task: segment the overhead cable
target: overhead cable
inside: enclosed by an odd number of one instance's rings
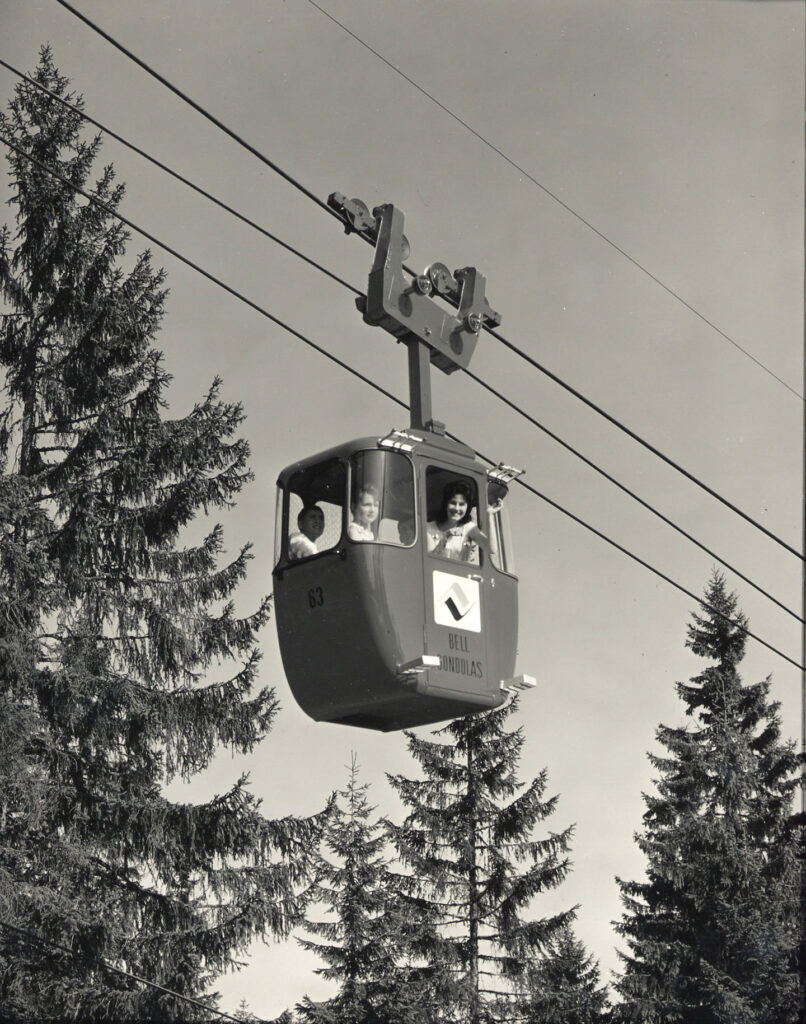
[[[592,533],[690,598],[707,610],[715,614],[735,627],[747,636],[754,639],[769,650],[775,653],[797,669],[805,670],[803,666],[771,644],[764,640],[740,622],[729,617],[696,595],[637,555],[559,504],[520,478],[517,483]],[[474,453],[491,464],[496,464],[487,456],[477,451]]]
[[[497,331],[485,325],[485,330],[507,347],[597,413],[688,479],[799,559],[805,559],[803,554],[673,460],[577,390],[505,338]],[[167,88],[182,99],[282,177],[343,223],[337,213],[295,178],[230,129],[203,107],[184,93],[65,0],[56,0],[62,5]],[[372,243],[364,234],[358,233],[365,242]]]
[[[139,975],[116,966],[101,956],[92,956],[75,951],[50,939],[45,938],[29,930],[0,919],[0,926],[25,937],[29,942],[68,954],[75,959],[80,959],[92,966],[101,968],[134,981],[203,1010],[208,1014],[212,1014],[221,1019],[242,1024],[242,1018],[238,1018],[189,996],[182,994]],[[256,1018],[259,1024],[263,1023]]]
[[[517,171],[539,188],[549,197],[643,273],[708,326],[799,399],[803,400],[803,396],[762,362],[688,302],[647,268],[536,178],[410,77],[314,0],[307,0],[311,5],[443,111]]]
[[[742,572],[696,538],[663,513],[551,430],[488,383],[466,368],[465,373],[479,385],[500,400],[557,443],[669,526],[757,591],[799,622],[803,623],[805,619],[760,586]]]
[[[404,409],[410,409],[406,403],[353,367],[340,359],[276,316],[120,213],[115,209],[71,181],[54,169],[30,154],[11,140],[0,134],[0,141],[44,172],[49,174],[108,214],[140,234],[175,258],[250,307],[337,365]],[[688,596],[702,604],[702,600],[678,583],[603,533],[523,481],[519,481],[524,487],[559,511]],[[797,668],[803,667],[780,650],[737,622],[730,621],[746,634]],[[479,452],[474,452],[487,462],[493,461]]]
[[[326,203],[281,168],[256,148],[164,77],[148,65],[65,0],[56,0],[59,3],[139,66],[249,152],[260,160],[328,213],[338,218],[338,214],[329,208]]]
[[[4,135],[0,134],[0,141],[43,171],[49,174],[108,214],[147,239],[181,262],[280,327],[329,360],[404,408],[409,408],[404,402],[323,347],[313,341],[284,321],[157,237],[138,225],[104,202],[74,183],[57,171],[26,151]]]
[[[226,212],[260,233],[357,295],[361,295],[361,291],[338,275],[267,229],[164,163],[88,114],[83,109],[60,96],[44,85],[15,67],[0,57],[0,66],[4,67],[32,86],[46,94],[65,108],[71,110],[118,142]]]
[[[800,560],[805,559],[803,554],[696,476],[595,403],[533,358],[515,346],[493,328],[487,328],[490,334],[541,372],[557,383],[567,391],[643,447],[736,514]]]
[[[70,102],[0,58],[0,64],[65,107],[95,126],[123,145],[130,149],[193,190],[281,246],[358,296],[364,296],[360,290],[296,248],[197,185],[86,113],[83,109]],[[792,610],[730,563],[698,540],[669,518],[508,398],[470,371],[466,370],[468,376],[560,445],[691,542],[799,622],[804,622],[804,618]]]

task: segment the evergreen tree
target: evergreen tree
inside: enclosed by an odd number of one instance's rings
[[[605,1020],[608,1003],[606,992],[599,984],[599,968],[592,956],[586,953],[583,943],[576,939],[570,924],[549,941],[547,948],[530,971],[528,994],[523,1006],[525,1024],[594,1024]]]
[[[214,1006],[209,988],[256,937],[284,936],[299,918],[320,818],[269,820],[241,777],[222,795],[200,805],[171,802],[161,788],[173,778],[187,779],[206,767],[221,744],[248,753],[269,730],[278,705],[271,689],[252,693],[258,666],[256,635],[269,612],[267,600],[245,618],[236,615],[232,598],[251,558],[248,546],[223,565],[223,530],[216,524],[198,545],[181,546],[182,529],[203,511],[228,508],[250,476],[247,444],[237,437],[242,409],[220,399],[218,381],[188,415],[175,421],[162,417],[169,378],[153,342],[164,312],[164,279],[145,252],[121,268],[129,235],[113,215],[124,195],[110,166],[91,179],[101,139],[82,140],[80,116],[23,82],[0,120],[0,131],[16,145],[107,205],[106,211],[9,148],[14,228],[0,232],[0,379],[6,398],[0,428],[0,918],[70,952],[61,952],[0,926],[0,1003],[9,1019],[195,1020],[193,1007],[104,968],[103,962]],[[68,84],[44,47],[35,80],[68,99]]]
[[[402,915],[389,887],[388,865],[384,855],[386,836],[381,822],[369,820],[373,810],[367,799],[368,784],[359,784],[357,764],[353,757],[346,788],[339,793],[341,800],[325,828],[324,843],[326,850],[314,899],[331,913],[328,920],[306,920],[305,929],[320,940],[298,939],[303,948],[316,953],[327,965],[316,973],[340,983],[338,995],[317,1003],[307,998],[296,1008],[303,1021],[318,1024],[428,1024],[428,991],[418,972],[408,969],[407,956],[413,947],[416,928]]]
[[[715,572],[706,588],[702,614],[694,613],[686,646],[711,663],[687,684],[676,684],[692,723],[688,728],[660,727],[656,736],[669,755],[649,757],[658,774],[657,795],[645,797],[644,828],[636,840],[647,859],[647,882],[619,882],[625,911],[617,930],[627,939],[630,953],[622,958],[626,969],[616,986],[622,997],[621,1020],[690,1024],[785,1024],[797,1020],[797,968],[798,904],[796,839],[790,815],[797,760],[792,743],[781,741],[778,704],[769,700],[770,679],[745,687],[736,669],[744,654],[746,618],[738,611],[736,594],[727,594],[723,577]]]
[[[259,1024],[259,1019],[250,1011],[246,999],[242,999],[234,1015],[239,1020],[247,1024]]]
[[[568,853],[572,829],[532,839],[535,827],[554,812],[557,798],[543,799],[547,778],[545,770],[526,787],[516,778],[523,740],[522,729],[507,732],[507,721],[517,707],[517,699],[492,711],[458,719],[433,734],[450,740],[425,741],[407,732],[410,752],[422,767],[425,778],[414,780],[399,775],[388,777],[409,812],[402,826],[390,825],[390,836],[408,873],[398,877],[402,901],[411,911],[437,921],[439,929],[425,949],[426,959],[432,970],[443,970],[454,978],[449,1002],[443,1008],[446,1020],[477,1024],[515,1017],[531,961],[573,916],[573,910],[542,919],[527,920],[522,916],[535,896],[560,884],[569,870]]]

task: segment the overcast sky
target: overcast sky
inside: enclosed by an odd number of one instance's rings
[[[800,548],[802,491],[804,4],[797,2],[722,0],[320,0],[366,47],[307,0],[74,1],[79,9],[322,199],[334,191],[403,209],[413,265],[478,266],[506,337],[788,543]],[[647,760],[657,725],[684,721],[673,686],[703,666],[683,647],[692,600],[540,499],[516,487],[509,498],[521,585],[520,670],[536,676],[539,686],[522,699],[519,720],[527,732],[520,777],[527,781],[547,766],[550,792],[561,795],[552,830],[576,822],[573,875],[558,891],[534,905],[539,915],[579,903],[578,933],[608,975],[617,965],[612,921],[621,915],[614,877],[639,878],[644,862],[633,841],[652,776]],[[155,250],[171,290],[159,343],[172,374],[171,415],[182,415],[220,373],[227,398],[244,401],[256,479],[225,523],[229,552],[252,539],[256,556],[239,604],[246,613],[271,586],[275,480],[282,466],[342,441],[406,425],[400,409],[168,255]],[[52,0],[3,0],[0,10],[0,56],[29,72],[44,42],[96,118],[363,289],[373,253],[311,202]],[[348,292],[110,140],[102,151],[128,185],[121,212],[397,395],[407,397],[405,352],[385,332],[364,326]],[[800,561],[486,335],[470,368],[796,612],[801,613]],[[533,486],[694,593],[701,594],[714,561],[466,377],[434,373],[434,413],[470,445],[523,470]],[[353,751],[379,811],[402,817],[383,772],[417,772],[402,737],[313,723],[298,709],[283,678],[273,623],[264,630],[261,682],[275,686],[283,707],[273,733],[249,759],[223,756],[191,787],[171,790],[178,799],[207,798],[248,770],[268,816],[314,813],[344,778]],[[331,990],[311,973],[318,961],[289,945],[257,948],[242,972],[221,980],[222,1008],[233,1011],[244,997],[254,1012],[267,1016]],[[742,672],[747,683],[771,674],[788,736],[799,741],[800,675],[787,661],[751,640]],[[800,624],[726,570],[754,632],[800,662]],[[10,97],[16,78],[0,69],[0,95]]]

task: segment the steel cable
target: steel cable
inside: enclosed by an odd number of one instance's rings
[[[407,404],[368,377],[311,340],[306,336],[187,257],[68,179],[27,152],[11,140],[0,134],[0,141],[44,172],[49,174],[108,214],[134,230],[181,262],[247,305],[319,353],[369,386],[405,409],[409,408]],[[523,481],[519,481],[525,488],[635,561],[683,593],[702,604],[701,599],[641,558],[577,516]],[[748,629],[740,626],[743,632],[797,668],[803,667],[793,659]],[[490,458],[476,451],[477,455],[489,463]]]
[[[703,490],[799,559],[804,560],[804,554],[799,551],[677,463],[584,395],[505,338],[497,331],[485,326],[487,331],[510,350],[607,420]],[[227,126],[212,114],[87,17],[66,0],[56,1],[181,99],[318,205],[343,223],[339,215],[309,189]],[[372,244],[366,235],[358,232],[359,236],[367,243]]]

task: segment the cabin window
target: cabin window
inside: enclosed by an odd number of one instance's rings
[[[416,527],[413,466],[403,453],[380,450],[369,450],[356,453],[351,461],[350,500],[347,530],[347,538],[356,543],[377,542],[396,545],[410,546],[416,541]]]
[[[507,487],[497,481],[488,479],[488,513],[490,558],[493,565],[501,571],[514,574],[515,570],[508,512],[506,503]]]
[[[346,487],[346,465],[339,460],[332,459],[318,465],[301,470],[290,477],[287,486],[288,501],[285,522],[285,557],[292,562],[311,557],[336,547],[342,536]]]
[[[431,466],[426,469],[426,493],[427,515],[426,539],[428,552],[434,556],[478,565],[480,561],[478,537],[478,491],[476,481],[472,478],[442,467]]]

